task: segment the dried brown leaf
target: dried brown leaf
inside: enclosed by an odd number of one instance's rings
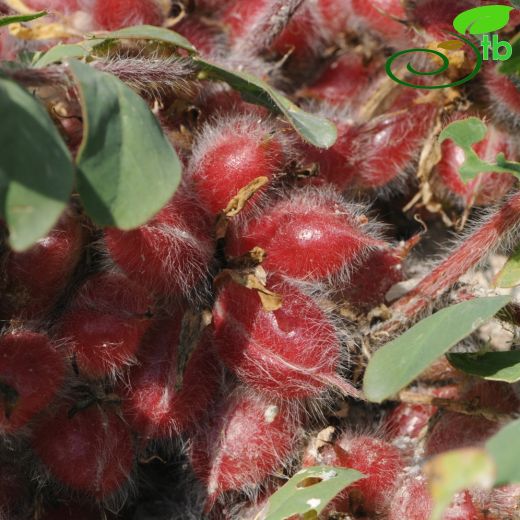
[[[233,217],[239,214],[253,195],[269,182],[268,177],[262,176],[252,181],[244,187],[240,189],[236,196],[231,199],[227,206],[223,211],[227,217]]]

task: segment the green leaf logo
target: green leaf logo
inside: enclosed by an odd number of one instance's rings
[[[514,8],[502,5],[488,5],[467,10],[458,15],[453,22],[454,29],[461,34],[466,34],[467,31],[470,34],[483,34],[500,30],[508,24],[510,16],[510,12]]]

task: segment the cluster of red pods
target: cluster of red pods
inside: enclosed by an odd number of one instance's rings
[[[465,185],[457,174],[465,155],[447,140],[426,183],[416,177],[423,149],[446,123],[472,115],[489,116],[489,133],[475,148],[481,159],[493,160],[499,152],[513,159],[517,151],[510,135],[520,126],[520,86],[489,65],[471,88],[443,97],[389,83],[383,65],[388,52],[441,40],[455,14],[483,2],[426,0],[307,0],[274,32],[282,1],[272,0],[203,0],[185,3],[150,0],[26,0],[27,7],[52,9],[61,22],[82,30],[110,30],[137,24],[165,25],[180,3],[184,17],[173,26],[208,57],[271,79],[309,111],[332,119],[338,128],[338,142],[324,151],[302,141],[284,121],[219,84],[203,84],[189,101],[199,118],[187,129],[166,110],[158,114],[184,164],[183,183],[171,201],[146,225],[131,231],[95,228],[74,200],[49,236],[24,253],[2,249],[0,367],[0,519],[43,519],[152,518],[131,514],[142,493],[142,474],[155,454],[185,458],[178,471],[198,497],[178,518],[253,519],[286,475],[303,466],[323,464],[357,469],[367,475],[333,500],[326,514],[343,513],[358,518],[427,520],[433,507],[419,463],[423,458],[456,447],[480,444],[496,430],[497,425],[482,418],[437,410],[434,406],[405,404],[379,410],[384,426],[369,425],[361,434],[344,421],[331,441],[317,448],[309,439],[340,399],[363,408],[359,379],[360,346],[353,317],[365,316],[389,303],[389,289],[406,279],[414,227],[386,214],[399,211],[425,185],[432,198],[420,209],[423,220],[438,222],[440,213],[426,211],[436,203],[446,215],[499,202],[517,183],[512,176],[490,172]],[[487,493],[460,492],[444,515],[445,520],[500,519],[516,512],[520,490],[512,487]],[[503,413],[518,411],[519,402],[507,385],[461,381],[455,376],[426,388],[437,397],[479,402]],[[0,59],[11,59],[20,44],[9,34],[0,35]],[[237,198],[246,204],[235,216],[228,207]]]

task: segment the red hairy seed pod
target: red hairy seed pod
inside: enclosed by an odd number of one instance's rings
[[[384,246],[383,242],[373,237],[372,226],[365,215],[359,214],[361,210],[354,205],[346,203],[338,193],[330,189],[307,188],[292,193],[289,199],[279,200],[259,217],[251,220],[242,226],[236,226],[231,229],[226,251],[229,256],[241,256],[257,246],[262,247],[268,254],[262,265],[269,271],[280,273],[299,280],[324,280],[330,277],[340,277],[373,248]]]
[[[366,436],[351,437],[345,434],[338,442],[339,449],[336,450],[336,459],[339,466],[358,470],[366,476],[348,488],[350,495],[360,501],[360,505],[364,511],[373,513],[385,510],[394,490],[398,483],[401,474],[405,467],[405,463],[399,449],[382,440]]]
[[[498,202],[509,190],[515,182],[515,176],[502,173],[490,173],[480,174],[477,178],[465,184],[460,175],[459,170],[465,160],[464,151],[450,140],[446,140],[441,144],[442,157],[436,168],[436,178],[440,189],[449,195],[453,195],[464,204],[489,205]],[[489,127],[488,133],[485,139],[472,147],[481,159],[490,162],[495,162],[497,155],[502,152],[509,160],[514,160],[512,146],[507,136],[493,127]]]
[[[326,32],[326,27],[320,18],[317,6],[310,2],[304,2],[291,19],[286,27],[274,41],[272,45],[272,50],[281,55],[285,55],[290,52],[292,56],[299,60],[309,57],[320,44],[325,37],[330,36]]]
[[[360,31],[367,30],[383,40],[387,44],[398,46],[409,43],[412,37],[405,25],[397,20],[405,20],[406,16],[400,0],[376,0],[369,2],[362,0],[351,0],[352,10],[351,24],[358,27]]]
[[[223,12],[221,19],[227,30],[231,44],[239,46],[242,39],[250,37],[256,33],[270,31],[268,26],[272,17],[276,17],[276,9],[278,4],[276,0],[239,0],[230,4],[228,8]],[[307,55],[318,39],[318,30],[320,26],[316,7],[308,3],[304,3],[294,14],[280,34],[274,36],[274,40],[270,43],[270,50],[283,54],[290,52],[300,57]],[[263,36],[259,34],[259,42]]]
[[[332,37],[347,29],[348,22],[351,16],[351,0],[317,0],[317,8],[321,21],[320,25],[329,32]]]
[[[449,411],[443,414],[430,430],[426,439],[425,449],[428,456],[437,454],[448,450],[481,445],[492,435],[500,429],[500,423],[475,415],[465,415]],[[481,408],[488,408],[500,413],[505,413],[509,414],[518,411],[520,403],[510,386],[504,383],[484,382],[477,384],[461,396],[462,401],[472,403]]]
[[[389,248],[374,251],[358,266],[354,269],[347,283],[342,286],[339,292],[341,299],[345,300],[351,305],[360,310],[367,311],[385,302],[385,296],[392,286],[404,279],[403,272],[403,255],[401,250]]]
[[[428,422],[437,410],[435,406],[417,404],[413,405],[405,403],[401,403],[395,408],[392,411],[387,418],[385,425],[389,435],[394,438],[403,437],[414,439],[418,438],[423,430],[428,424]]]
[[[175,295],[189,293],[208,273],[214,250],[211,228],[211,220],[195,199],[184,191],[180,191],[175,195],[170,203],[166,206],[147,224],[135,230],[126,231],[110,228],[105,231],[105,242],[109,253],[114,262],[133,280],[161,296],[171,297]]]
[[[24,4],[28,7],[37,11],[42,10],[46,10],[50,12],[55,11],[63,13],[71,13],[80,9],[81,0],[25,0]]]
[[[438,410],[437,406],[417,404],[401,403],[388,414],[385,420],[385,431],[391,439],[402,437],[413,439],[419,438],[422,433],[427,426],[429,421]],[[455,385],[451,385],[431,390],[431,394],[437,397],[446,399],[457,398],[459,394],[459,387]]]
[[[181,326],[181,315],[157,322],[144,338],[139,357],[139,364],[131,370],[127,387],[123,389],[123,412],[132,429],[146,438],[167,438],[190,429],[206,410],[213,399],[218,389],[220,376],[219,366],[208,337],[204,338],[191,357],[184,373],[181,390],[176,390],[177,359]]]
[[[399,111],[385,114],[363,125],[359,130],[361,135],[357,149],[361,150],[361,156],[358,160],[357,185],[363,189],[381,188],[396,180],[410,169],[413,161],[419,157],[421,146],[431,128],[436,111],[435,107],[430,104],[408,104],[405,109],[399,109],[394,105]]]
[[[175,32],[177,32],[190,41],[202,55],[209,56],[213,54],[215,50],[215,47],[221,44],[220,40],[223,39],[221,33],[217,31],[215,27],[209,23],[207,23],[205,18],[192,16],[188,16],[175,25]]]
[[[222,286],[213,310],[216,349],[223,361],[243,382],[261,392],[281,398],[304,398],[314,396],[331,386],[338,388],[347,395],[358,395],[357,390],[336,373],[340,360],[340,346],[332,324],[313,300],[288,283],[272,277],[269,284],[270,289],[282,296],[282,307],[275,311],[265,311],[257,293],[233,282],[228,282]]]
[[[433,501],[428,491],[426,481],[420,476],[413,478],[409,478],[403,483],[399,487],[397,492],[391,501],[389,511],[388,520],[427,520],[430,516],[433,509]],[[457,494],[451,504],[445,511],[441,520],[482,520],[484,517],[478,510],[473,502],[471,495],[466,491]]]
[[[496,66],[490,65],[484,69],[482,76],[483,80],[483,85],[487,94],[488,101],[490,105],[489,116],[498,123],[506,126],[510,131],[515,132],[520,128],[520,79],[514,75],[507,75],[501,74]]]
[[[83,492],[99,500],[105,499],[121,489],[128,481],[134,462],[134,450],[130,431],[120,417],[112,410],[94,404],[82,409],[71,412],[74,402],[66,401],[54,412],[37,425],[33,433],[32,445],[36,453],[46,467],[57,480],[74,490]]]
[[[318,178],[311,178],[311,182],[318,186],[324,182],[329,183],[336,187],[339,191],[343,192],[352,187],[355,182],[358,170],[357,159],[359,155],[358,149],[360,137],[359,127],[355,125],[350,121],[335,121],[338,133],[338,139],[333,146],[327,149],[319,149],[303,142],[299,146],[304,157],[306,163],[314,163],[319,166]]]
[[[81,257],[83,250],[85,234],[79,221],[70,213],[66,213],[53,230],[46,238],[41,239],[27,251],[21,253],[9,252],[6,259],[5,270],[7,289],[0,307],[4,308],[3,313],[11,317],[30,319],[34,319],[43,317],[50,312],[68,285]]]
[[[206,124],[198,138],[193,150],[193,156],[189,168],[197,194],[201,200],[212,213],[217,213],[225,208],[238,191],[259,177],[264,176],[272,179],[280,170],[284,161],[284,143],[272,125],[250,116],[237,116],[229,119],[225,118],[219,122]],[[250,202],[258,198],[258,193]]]
[[[408,20],[428,38],[438,40],[450,39],[450,35],[453,31],[453,20],[461,13],[466,10],[473,8],[482,3],[477,0],[409,0],[406,8]]]
[[[234,43],[241,38],[245,36],[258,24],[269,7],[270,0],[237,0],[234,2],[230,2],[227,8],[222,12],[221,21],[224,25],[230,42]]]
[[[34,416],[48,405],[62,384],[65,374],[65,365],[63,356],[56,351],[46,335],[22,330],[18,330],[4,335],[0,337],[0,409],[0,433],[10,433],[15,432],[29,422]]]
[[[232,393],[222,404],[217,413],[213,415],[210,424],[202,424],[198,432],[192,439],[191,458],[194,471],[198,478],[206,485],[208,496],[207,509],[211,508],[218,497],[228,491],[255,487],[276,471],[286,461],[294,447],[299,425],[299,413],[292,405],[270,401],[240,387]]]
[[[365,95],[373,78],[375,66],[365,65],[362,56],[356,53],[346,53],[331,63],[324,69],[315,82],[301,90],[298,95],[315,99],[339,106],[344,107],[348,106],[357,107],[361,97]]]
[[[147,316],[152,302],[148,294],[139,286],[122,274],[108,272],[94,275],[82,287],[69,307],[62,316],[56,327],[56,336],[66,340],[80,372],[94,378],[112,375],[132,361],[150,321]]]
[[[145,24],[161,26],[164,20],[164,13],[158,1],[156,0],[96,0],[92,11],[95,22],[99,28],[109,30],[114,30],[129,26]]]

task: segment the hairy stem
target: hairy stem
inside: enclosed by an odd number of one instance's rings
[[[414,288],[394,303],[391,307],[394,318],[382,325],[385,330],[391,330],[396,323],[413,319],[433,303],[438,298],[458,281],[460,277],[478,264],[510,234],[520,223],[520,193],[513,196],[495,213],[472,234],[451,254],[443,261]]]
[[[258,54],[268,49],[276,38],[278,37],[288,24],[293,16],[303,3],[303,0],[275,0],[261,19],[255,25],[255,30],[249,32],[238,44],[241,49]]]

